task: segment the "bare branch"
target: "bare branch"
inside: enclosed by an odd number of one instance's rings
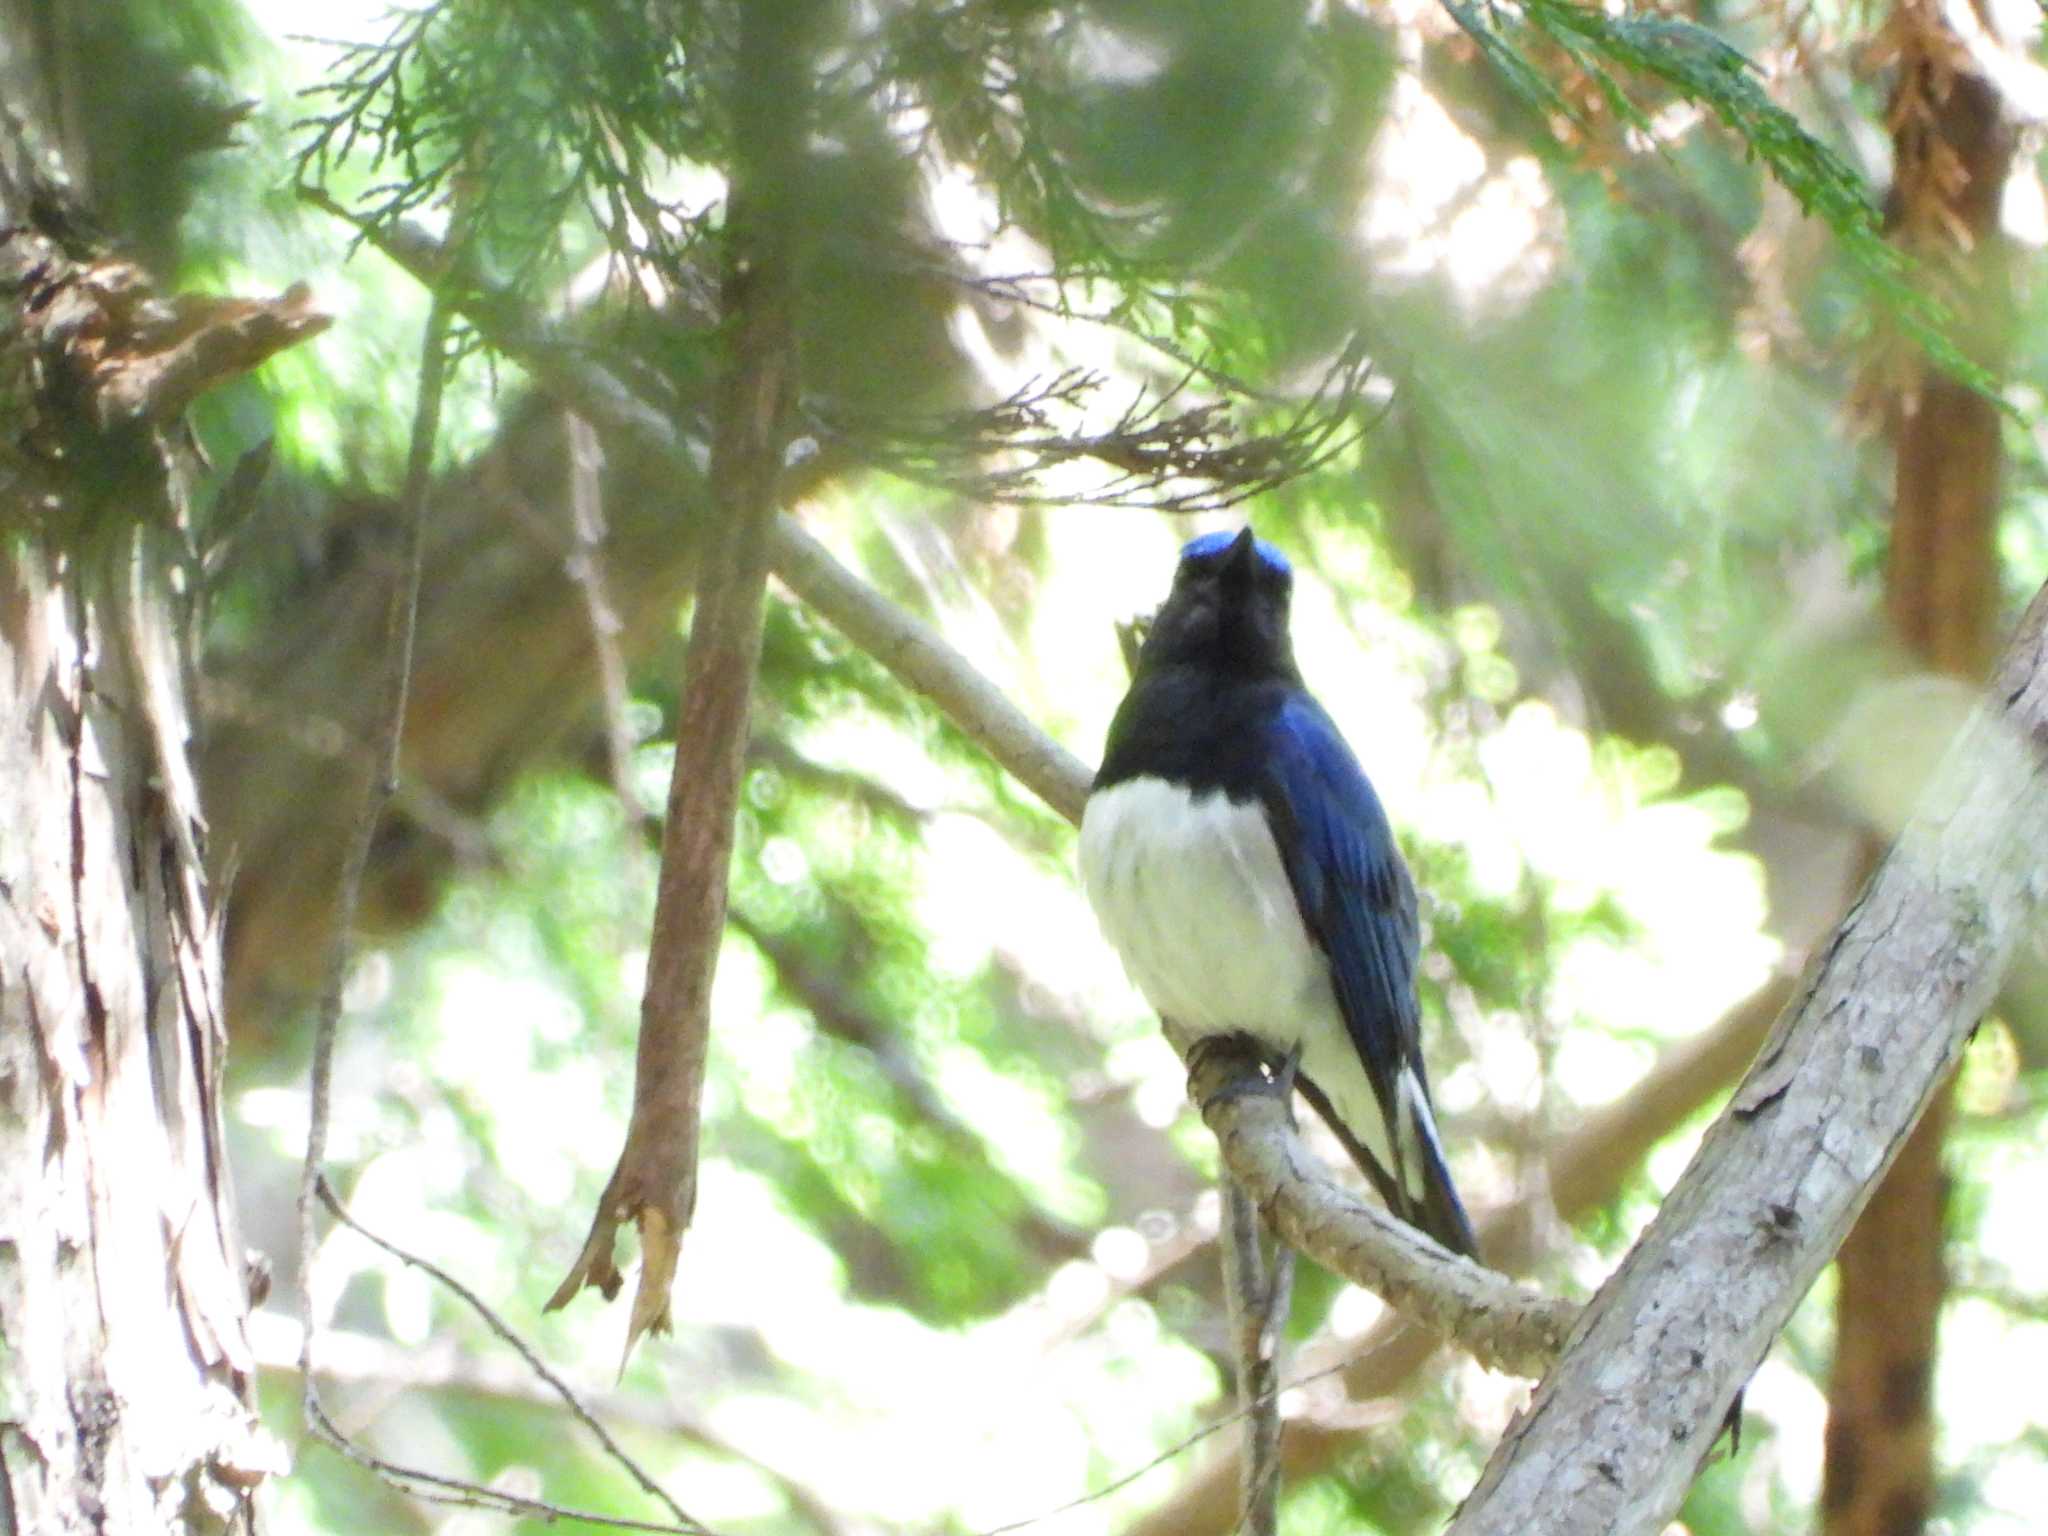
[[[366,1450],[343,1434],[315,1398],[309,1407],[311,1429],[350,1460],[372,1472],[410,1496],[424,1501],[486,1510],[502,1514],[532,1516],[546,1521],[569,1520],[604,1528],[646,1532],[668,1533],[672,1536],[714,1536],[703,1527],[641,1520],[564,1506],[462,1479],[454,1478],[393,1462]]]
[[[530,1407],[561,1408],[561,1398],[547,1384],[509,1362],[470,1354],[439,1338],[423,1350],[364,1333],[323,1329],[317,1375],[327,1384],[403,1394],[442,1392]],[[656,1401],[643,1392],[613,1392],[590,1395],[583,1404],[593,1415],[667,1436],[678,1436],[756,1470],[783,1493],[793,1509],[824,1536],[841,1536],[851,1524],[809,1487],[779,1467],[737,1444],[687,1409],[679,1393]],[[275,1313],[258,1313],[252,1320],[252,1338],[259,1366],[269,1373],[296,1375],[300,1329],[295,1319]]]
[[[464,1303],[491,1331],[511,1347],[531,1371],[598,1442],[606,1454],[646,1492],[667,1507],[680,1525],[700,1525],[641,1465],[623,1449],[568,1384],[556,1374],[518,1332],[472,1290],[439,1265],[388,1240],[361,1224],[343,1205],[323,1178],[318,1191],[321,1201],[336,1219],[403,1264],[421,1271]]]
[[[1473,1261],[1450,1253],[1405,1223],[1336,1183],[1300,1139],[1289,1104],[1264,1075],[1258,1056],[1247,1042],[1227,1037],[1206,1037],[1182,1049],[1189,1060],[1189,1091],[1218,1140],[1225,1164],[1284,1242],[1379,1295],[1411,1317],[1447,1337],[1488,1367],[1534,1377],[1554,1360],[1579,1309],[1573,1304],[1544,1296]]]
[[[1620,1536],[1660,1530],[1678,1507],[1734,1396],[1836,1247],[1959,1055],[2048,891],[2048,785],[2041,754],[2048,737],[2048,588],[2031,605],[1985,699],[1951,747],[1917,809],[1646,1234],[1589,1308],[1566,1353],[1496,1453],[1452,1530],[1459,1536],[1594,1531]]]

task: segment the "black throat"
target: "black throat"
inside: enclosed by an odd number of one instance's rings
[[[1094,786],[1098,791],[1135,778],[1155,777],[1200,793],[1217,789],[1239,803],[1254,798],[1263,766],[1266,728],[1297,686],[1291,678],[1268,674],[1264,677],[1227,674],[1191,664],[1144,668],[1113,719]]]

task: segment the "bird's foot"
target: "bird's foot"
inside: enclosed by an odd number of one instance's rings
[[[1290,1119],[1293,1119],[1293,1096],[1302,1056],[1302,1045],[1298,1042],[1289,1049],[1276,1065],[1269,1061],[1268,1065],[1273,1086],[1289,1109]]]
[[[1256,1096],[1279,1096],[1284,1100],[1291,1096],[1292,1073],[1283,1086],[1276,1077],[1268,1077],[1269,1056],[1259,1042],[1245,1033],[1203,1036],[1186,1047],[1190,1079],[1205,1075],[1213,1068],[1225,1079],[1206,1096],[1211,1099],[1228,1100]]]

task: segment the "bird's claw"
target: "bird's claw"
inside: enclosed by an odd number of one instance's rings
[[[1277,1058],[1256,1039],[1248,1035],[1218,1035],[1199,1038],[1188,1047],[1188,1062],[1191,1072],[1198,1069],[1203,1057],[1213,1051],[1250,1052],[1264,1071],[1233,1071],[1229,1078],[1211,1097],[1224,1100],[1238,1099],[1255,1095],[1276,1097],[1286,1109],[1291,1123],[1295,1123],[1293,1100],[1302,1052],[1299,1043]]]
[[[1285,1053],[1276,1066],[1269,1064],[1274,1088],[1288,1106],[1292,1119],[1292,1101],[1302,1055],[1302,1045],[1298,1042]]]
[[[1216,1053],[1224,1053],[1228,1062],[1228,1077],[1207,1097],[1225,1101],[1255,1096],[1284,1095],[1286,1091],[1267,1075],[1270,1063],[1266,1053],[1252,1037],[1241,1033],[1199,1037],[1187,1047],[1187,1061],[1191,1078],[1203,1070],[1207,1058]]]

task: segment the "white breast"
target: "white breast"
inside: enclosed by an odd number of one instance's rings
[[[1263,811],[1257,803],[1234,804],[1219,791],[1198,796],[1157,779],[1139,778],[1095,794],[1087,804],[1081,831],[1081,870],[1086,894],[1135,983],[1159,1011],[1202,1033],[1242,1030],[1291,1044],[1290,1020],[1330,995],[1327,965],[1308,939]]]
[[[1198,1034],[1247,1032],[1281,1053],[1299,1044],[1304,1071],[1323,1088],[1354,1133],[1388,1166],[1386,1135],[1364,1070],[1337,1007],[1326,960],[1307,935],[1263,810],[1256,802],[1235,804],[1218,790],[1198,796],[1161,780],[1139,777],[1090,796],[1081,827],[1080,862],[1084,888],[1104,931],[1133,981],[1157,1011]]]

